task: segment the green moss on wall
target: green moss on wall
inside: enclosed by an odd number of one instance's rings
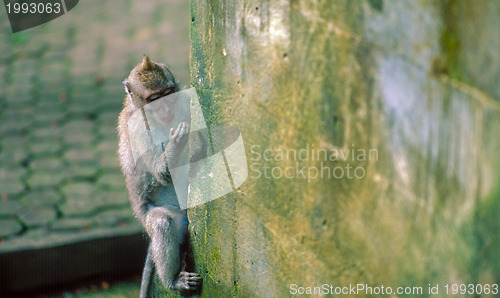
[[[204,116],[209,125],[222,124],[234,125],[241,130],[247,153],[249,178],[238,190],[224,197],[189,210],[194,270],[203,275],[204,283],[200,296],[287,296],[290,292],[290,285],[315,286],[325,283],[342,286],[359,283],[397,287],[407,285],[427,287],[428,284],[496,280],[498,268],[477,265],[485,249],[489,260],[497,263],[491,252],[498,247],[491,222],[499,198],[484,199],[498,175],[484,160],[493,155],[489,139],[498,123],[482,116],[486,108],[472,96],[436,80],[437,74],[465,81],[460,59],[463,54],[461,31],[453,0],[434,5],[424,2],[356,1],[191,1],[191,83],[200,97]],[[376,149],[377,159],[343,159],[282,157],[287,152],[314,152],[335,150],[352,153],[359,149]],[[364,169],[362,179],[311,176],[310,170],[323,168]],[[367,24],[375,24],[378,18],[389,22],[384,30],[396,36],[413,33],[405,43],[388,38],[387,45],[372,39],[380,28],[367,28]],[[422,17],[439,18],[436,29],[423,23]],[[440,44],[442,55],[435,55],[433,44]],[[402,31],[392,27],[391,23],[409,27]],[[287,168],[292,168],[292,177],[283,176]],[[432,65],[434,72],[429,74],[423,65]],[[408,80],[393,78],[394,71]],[[425,40],[420,34],[426,34],[436,40]],[[296,173],[295,169],[305,169],[306,175]],[[424,24],[427,31],[413,30]]]

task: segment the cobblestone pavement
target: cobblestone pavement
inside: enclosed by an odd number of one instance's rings
[[[107,235],[140,232],[131,210],[116,155],[117,140],[115,126],[124,96],[121,82],[146,53],[154,60],[168,63],[183,86],[188,84],[189,26],[189,1],[164,1],[84,0],[63,16],[41,26],[12,34],[4,7],[0,8],[0,253],[29,248],[40,248]]]

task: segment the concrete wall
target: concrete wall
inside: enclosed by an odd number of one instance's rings
[[[357,1],[285,1],[191,1],[191,82],[200,96],[205,117],[210,124],[236,125],[242,132],[247,152],[250,177],[235,193],[189,211],[195,268],[204,278],[202,296],[248,296],[271,297],[289,295],[291,283],[300,286],[320,286],[325,283],[338,286],[361,283],[373,286],[424,286],[439,283],[441,294],[445,283],[492,283],[500,280],[500,261],[495,253],[500,247],[498,213],[500,209],[499,173],[500,85],[500,32],[497,28],[500,3],[493,1],[395,1],[379,0]],[[322,150],[352,155],[336,158],[312,157]],[[290,149],[308,151],[310,155],[294,156],[280,154]],[[336,177],[328,177],[326,168],[332,169]],[[278,177],[287,168],[288,177]]]

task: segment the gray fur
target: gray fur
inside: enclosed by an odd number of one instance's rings
[[[145,78],[137,78],[145,71],[140,67],[144,62],[136,66],[124,83],[127,94],[124,103],[124,107],[118,119],[118,127],[119,143],[118,154],[134,213],[146,230],[151,240],[150,246],[143,274],[141,297],[149,295],[152,281],[152,274],[156,271],[160,279],[165,287],[176,290],[197,290],[201,283],[201,278],[199,274],[185,272],[183,266],[186,253],[180,250],[187,238],[187,229],[188,223],[186,210],[181,210],[178,206],[166,205],[167,197],[175,196],[175,191],[173,187],[167,165],[186,144],[189,124],[182,122],[175,131],[170,131],[170,140],[164,151],[159,145],[145,153],[137,162],[142,163],[139,168],[134,160],[130,143],[129,126],[130,116],[144,105],[144,96],[141,91],[150,91],[140,82]],[[165,71],[163,76],[148,75],[149,78],[165,77],[169,80],[163,83],[166,87],[174,85],[177,92],[178,85],[169,70],[163,64],[155,64],[161,67],[154,67],[152,71]],[[149,136],[133,136],[146,144]],[[147,86],[156,86],[155,81]]]

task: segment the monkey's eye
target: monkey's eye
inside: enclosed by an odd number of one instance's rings
[[[167,89],[163,92],[163,96],[165,96],[171,94],[175,92],[175,90],[172,86],[172,88]]]
[[[147,98],[147,102],[148,101],[150,102],[155,100],[161,97],[163,97],[159,94],[154,94],[152,95]]]

